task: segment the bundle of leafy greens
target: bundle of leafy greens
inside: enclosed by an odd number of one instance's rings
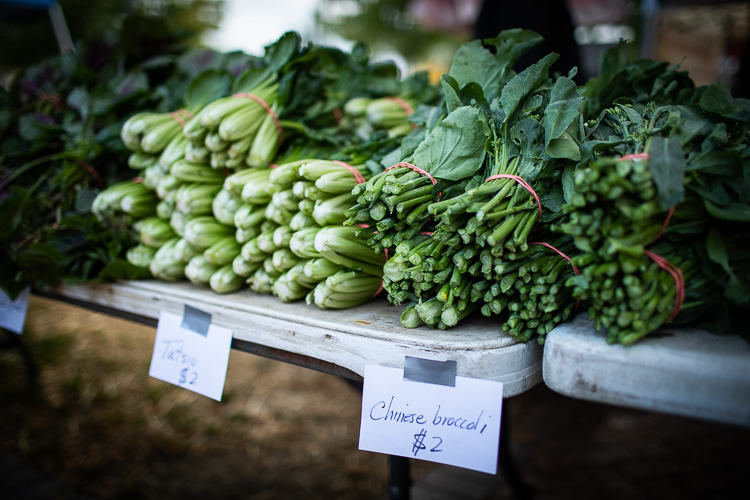
[[[494,50],[490,51],[477,40],[458,50],[450,73],[442,78],[445,115],[429,129],[408,160],[372,180],[359,191],[359,204],[350,211],[349,224],[367,223],[374,248],[388,250],[390,258],[384,267],[384,287],[392,304],[405,305],[402,325],[449,328],[475,311],[504,318],[502,329],[520,340],[544,335],[569,316],[577,303],[570,293],[560,292],[569,273],[574,272],[567,260],[542,240],[530,249],[529,236],[549,233],[544,228],[561,218],[562,172],[579,158],[580,110],[583,100],[574,83],[568,77],[549,78],[549,68],[556,58],[553,53],[516,75],[511,68],[517,58],[541,40],[535,33],[510,29],[492,40],[483,41]],[[569,248],[569,239],[555,237],[555,245]]]
[[[698,325],[716,333],[745,330],[740,319],[750,309],[750,283],[745,272],[748,264],[746,246],[750,200],[746,178],[750,162],[749,151],[750,101],[732,98],[726,86],[719,83],[697,89],[685,103],[669,105],[644,104],[621,98],[596,121],[583,147],[592,154],[592,160],[578,166],[573,177],[575,189],[564,209],[570,218],[560,229],[572,237],[581,254],[573,259],[582,273],[570,280],[575,296],[590,303],[588,310],[597,327],[607,331],[608,341],[630,345],[666,323]]]
[[[77,52],[56,56],[18,72],[6,88],[0,90],[0,213],[6,222],[0,232],[0,287],[12,297],[29,285],[41,286],[63,280],[77,282],[120,277],[138,277],[144,274],[124,260],[125,251],[132,243],[132,234],[125,219],[104,223],[91,216],[91,205],[98,191],[129,177],[128,152],[119,137],[123,124],[135,111],[145,109],[166,112],[180,108],[178,97],[184,95],[186,81],[210,67],[233,71],[247,59],[243,54],[220,54],[207,50],[189,51],[178,45],[157,45],[159,54],[127,51],[139,45],[128,36],[142,36],[141,32],[123,30],[123,38],[116,44],[103,39],[98,42],[79,46]]]
[[[345,220],[344,211],[353,203],[352,187],[383,169],[378,159],[399,146],[402,133],[393,131],[402,122],[413,128],[403,115],[391,119],[381,112],[378,124],[365,136],[355,132],[346,118],[338,122],[341,107],[362,100],[377,104],[376,110],[387,111],[380,98],[390,102],[389,95],[410,96],[412,104],[433,101],[437,93],[422,72],[400,82],[393,63],[370,63],[363,47],[357,45],[351,53],[324,47],[302,46],[297,33],[287,33],[266,48],[264,57],[254,58],[236,77],[217,71],[205,72],[190,82],[182,112],[160,113],[144,110],[131,117],[122,130],[122,139],[132,152],[129,163],[141,173],[142,184],[152,192],[144,194],[144,220],[136,222],[140,243],[128,253],[129,262],[160,279],[172,281],[186,278],[222,294],[236,291],[248,282],[254,291],[275,294],[284,301],[299,300],[334,272],[354,273],[332,279],[308,300],[322,307],[350,307],[370,298],[380,287],[383,258],[357,242],[360,237],[347,228],[333,229]],[[143,147],[153,130],[162,134],[161,149]],[[303,266],[313,255],[316,259],[310,278],[303,275]],[[314,239],[321,248],[336,248],[324,255],[308,247]],[[265,151],[263,161],[250,161],[257,145]],[[107,209],[110,196],[106,190],[97,197]],[[311,229],[321,230],[317,240]],[[263,129],[270,119],[274,127]],[[348,237],[352,243],[340,245]],[[301,247],[304,255],[294,253]],[[104,218],[112,215],[99,211]]]

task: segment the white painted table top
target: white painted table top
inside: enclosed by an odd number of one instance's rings
[[[559,326],[548,335],[544,348],[543,374],[544,382],[555,391],[575,398],[750,427],[750,343],[735,335],[717,336],[702,330],[689,328],[660,328],[661,336],[647,337],[628,347],[607,344],[603,333],[595,333],[592,320],[582,313],[571,322]]]
[[[425,328],[407,329],[400,325],[401,308],[392,306],[382,297],[355,308],[344,310],[323,310],[303,302],[283,303],[274,296],[257,294],[246,290],[223,296],[188,283],[173,283],[146,280],[109,284],[67,285],[45,290],[55,295],[150,318],[157,318],[162,310],[182,314],[186,304],[211,314],[213,323],[232,329],[235,338],[272,348],[321,360],[348,369],[362,377],[367,364],[403,368],[405,355],[437,360],[456,360],[457,375],[504,382],[504,397],[516,396],[542,381],[542,347],[535,342],[519,343],[500,331],[500,325],[488,318],[481,317],[463,322],[451,329],[443,331]]]

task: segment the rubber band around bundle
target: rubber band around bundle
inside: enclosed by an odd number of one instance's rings
[[[629,154],[616,159],[616,161],[627,160],[641,160],[639,159],[647,160],[650,158],[649,154],[645,153],[638,153],[636,154]]]
[[[186,124],[185,118],[190,119],[194,117],[193,113],[185,109],[181,109],[176,111],[169,113],[169,116],[176,120],[183,128]]]
[[[283,134],[281,125],[278,116],[268,104],[265,100],[256,95],[248,93],[237,93],[231,96],[234,98],[238,98],[239,97],[251,99],[259,103],[269,114],[272,118],[276,127],[278,135],[278,143],[281,144],[283,140]]]
[[[402,167],[410,169],[428,177],[432,181],[433,186],[437,184],[437,180],[426,171],[410,163],[406,162],[400,162],[385,169],[384,173],[396,167]],[[440,192],[437,197],[440,199],[442,193]]]
[[[60,93],[42,93],[38,95],[40,100],[52,103],[57,110],[63,109],[63,103]]]
[[[337,124],[341,124],[342,120],[343,120],[343,116],[340,108],[335,108],[332,112],[337,123]]]
[[[543,246],[552,250],[565,259],[570,263],[575,275],[579,275],[579,271],[577,267],[572,263],[572,259],[564,253],[550,244],[545,242],[530,242],[529,245],[539,245]]]
[[[404,109],[407,113],[407,115],[409,115],[413,114],[413,108],[404,100],[398,97],[392,96],[389,96],[384,98],[394,102]]]
[[[673,278],[675,282],[675,303],[672,311],[666,322],[672,321],[679,313],[685,300],[685,285],[683,273],[679,268],[671,263],[665,258],[644,248],[644,254],[656,263],[660,267],[669,273]],[[661,237],[669,223],[676,207],[672,206],[669,210],[665,219],[661,227],[655,237],[646,245],[651,245]],[[650,157],[648,153],[640,153],[636,154],[631,154],[620,157],[615,161],[628,160],[640,160],[638,159],[648,160]]]
[[[498,174],[491,176],[484,181],[485,183],[496,179],[503,178],[507,178],[512,179],[519,183],[523,187],[532,194],[536,201],[537,202],[539,218],[541,218],[542,214],[542,208],[539,196],[527,182],[522,178],[518,176],[511,174]]]
[[[545,242],[531,242],[530,245],[539,245],[543,246],[552,250],[565,259],[569,262],[573,270],[575,275],[579,275],[580,273],[578,268],[572,263],[572,259],[564,253],[550,244]],[[577,299],[576,307],[576,311],[580,305],[581,301],[580,299]]]
[[[86,162],[81,160],[77,160],[76,163],[92,175],[100,186],[104,188],[104,182],[96,169],[90,164]]]
[[[655,242],[661,237],[669,223],[676,207],[672,206],[669,210],[665,220],[661,227],[657,233],[654,237],[646,246],[653,244]],[[648,160],[651,156],[647,153],[638,153],[626,155],[616,159],[616,161],[629,160]]]
[[[662,235],[666,229],[670,221],[675,209],[675,206],[672,206],[669,210],[665,219],[661,227],[658,232],[654,237],[647,245],[647,246],[652,244],[658,240]]]
[[[350,165],[344,162],[336,160],[332,161],[344,167],[351,172],[358,184],[361,184],[365,182],[365,180],[361,173],[356,169]]]
[[[673,278],[675,282],[675,298],[673,310],[667,320],[668,322],[674,319],[679,313],[684,303],[685,297],[685,285],[683,273],[679,268],[671,263],[665,258],[654,253],[648,250],[644,250],[644,254],[650,258],[660,267],[669,273]]]

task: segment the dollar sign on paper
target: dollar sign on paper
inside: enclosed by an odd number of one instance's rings
[[[415,457],[420,450],[427,449],[423,442],[426,436],[426,432],[423,428],[420,433],[414,435],[415,441],[414,440],[412,451]]]
[[[179,383],[183,385],[186,381],[187,380],[186,375],[188,368],[183,368],[180,373]]]

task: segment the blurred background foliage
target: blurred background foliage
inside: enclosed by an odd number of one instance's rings
[[[73,40],[77,47],[103,44],[117,46],[118,50],[138,61],[144,54],[169,54],[182,52],[185,48],[199,45],[203,33],[207,30],[216,28],[221,19],[224,0],[58,0]],[[0,61],[0,74],[6,74],[13,69],[30,65],[60,52],[46,7],[32,8],[14,0],[0,0]]]

